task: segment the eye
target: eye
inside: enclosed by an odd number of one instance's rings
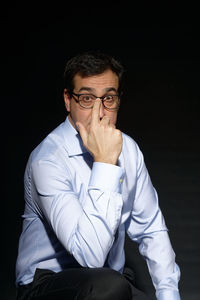
[[[113,95],[106,95],[104,98],[104,100],[108,102],[113,101],[113,97],[114,99]]]
[[[93,100],[93,96],[88,94],[89,95],[84,94],[82,95],[81,96],[81,100],[87,102],[88,102]]]

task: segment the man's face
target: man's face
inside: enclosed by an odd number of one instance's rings
[[[77,94],[92,94],[98,97],[102,97],[103,96],[112,94],[114,95],[118,94],[119,81],[117,75],[109,69],[105,71],[105,72],[101,74],[88,77],[82,77],[78,74],[75,75],[74,80],[74,88],[73,92]],[[88,131],[90,125],[92,109],[86,109],[82,107],[75,101],[73,97],[70,98],[68,93],[65,88],[64,95],[64,99],[66,108],[69,113],[69,119],[74,128],[77,121],[82,123]],[[110,119],[110,123],[114,125],[116,124],[117,116],[117,111],[109,111],[105,109],[101,102],[100,111],[100,118],[103,118],[103,116],[108,116]]]

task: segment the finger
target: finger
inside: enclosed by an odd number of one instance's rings
[[[91,120],[91,124],[98,123],[100,120],[100,111],[101,101],[102,100],[98,99],[94,102],[94,105],[92,111]]]
[[[110,123],[109,126],[115,129],[116,129],[116,126],[114,124]]]
[[[101,121],[101,124],[105,125],[109,125],[110,123],[110,118],[108,116],[104,116]]]
[[[76,126],[77,126],[81,137],[84,145],[88,144],[87,143],[88,133],[86,129],[82,123],[78,122],[76,122]]]

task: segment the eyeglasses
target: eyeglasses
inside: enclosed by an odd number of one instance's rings
[[[119,95],[107,95],[100,97],[98,97],[92,94],[81,94],[71,93],[72,96],[76,96],[78,98],[73,97],[76,102],[79,103],[80,106],[86,109],[90,109],[93,108],[94,104],[94,103],[97,98],[102,100],[103,105],[105,108],[106,109],[110,111],[115,111],[119,109],[120,102]]]

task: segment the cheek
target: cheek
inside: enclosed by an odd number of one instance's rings
[[[91,117],[91,113],[90,110],[78,109],[74,111],[74,113],[76,120],[81,122],[85,125],[88,125],[86,124],[90,121]]]
[[[110,121],[114,126],[116,124],[117,118],[117,113],[111,113],[109,117],[110,117]]]

